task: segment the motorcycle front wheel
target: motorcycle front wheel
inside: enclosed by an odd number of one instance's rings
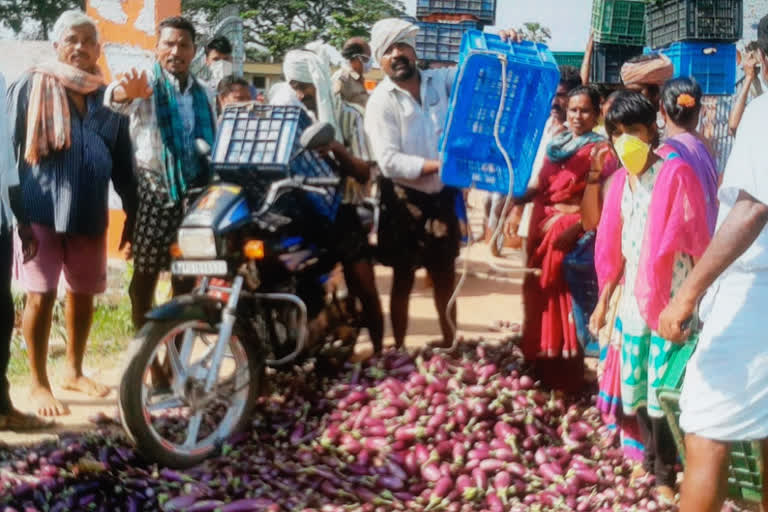
[[[216,376],[210,376],[214,385],[207,387],[214,350],[218,339],[218,331],[206,322],[198,320],[175,319],[158,321],[150,320],[138,334],[139,348],[128,365],[120,385],[119,404],[121,420],[127,433],[144,459],[174,468],[186,468],[196,465],[215,453],[232,434],[247,427],[257,400],[264,374],[263,358],[258,347],[242,341],[233,333]]]

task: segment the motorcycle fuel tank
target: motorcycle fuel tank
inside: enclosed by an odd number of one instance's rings
[[[207,188],[200,198],[194,203],[185,216],[180,227],[210,227],[219,232],[223,231],[232,226],[238,225],[249,220],[251,212],[240,186],[222,183],[213,185]]]

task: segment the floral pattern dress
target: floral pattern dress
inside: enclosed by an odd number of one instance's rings
[[[642,316],[636,299],[634,286],[637,276],[653,189],[664,161],[660,161],[636,179],[634,191],[630,185],[632,178],[627,179],[622,198],[621,211],[623,219],[622,240],[622,252],[625,259],[625,283],[619,306],[616,326],[621,329],[621,403],[626,414],[632,414],[646,406],[650,417],[663,417],[656,392],[661,385],[670,360],[681,345],[672,344],[651,330]],[[672,286],[672,295],[678,290],[693,267],[693,260],[689,255],[678,254],[675,259]]]

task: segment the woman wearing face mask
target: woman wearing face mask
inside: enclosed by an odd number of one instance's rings
[[[623,166],[616,174],[607,193],[597,234],[595,262],[601,289],[600,301],[591,321],[592,328],[604,327],[608,300],[622,277],[624,283],[614,328],[621,337],[620,372],[619,376],[621,403],[624,415],[636,416],[645,449],[643,469],[655,476],[659,496],[670,501],[674,499],[676,448],[656,395],[671,357],[680,347],[660,338],[656,332],[659,315],[706,248],[711,238],[708,217],[710,213],[699,178],[691,167],[669,146],[658,148],[659,140],[655,108],[641,93],[624,90],[616,95],[606,120],[606,127],[614,149]]]
[[[565,278],[563,261],[584,234],[581,224],[580,206],[588,172],[592,164],[592,148],[605,138],[593,132],[599,113],[600,98],[594,88],[578,87],[569,93],[567,112],[568,130],[554,137],[549,146],[536,189],[532,189],[521,202],[532,201],[533,205],[527,247],[528,267],[542,270],[541,276],[529,275],[524,282],[523,290],[525,313],[525,323],[523,335],[523,351],[528,361],[536,361],[537,376],[549,387],[566,391],[578,391],[583,385],[583,351],[578,342],[572,301]]]

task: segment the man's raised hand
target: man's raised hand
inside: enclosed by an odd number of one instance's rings
[[[121,103],[131,101],[137,99],[146,99],[152,96],[153,90],[149,83],[147,76],[146,71],[140,72],[134,68],[119,78],[119,85],[113,90],[113,99],[117,102]]]

